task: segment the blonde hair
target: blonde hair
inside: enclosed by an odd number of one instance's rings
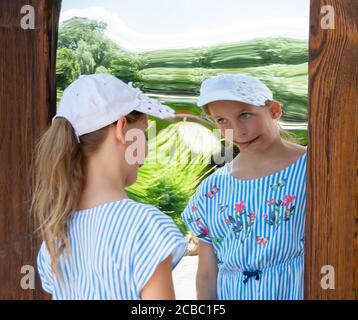
[[[281,138],[286,141],[297,144],[299,142],[298,141],[295,135],[283,129],[278,125],[278,127],[280,135]],[[203,110],[202,117],[206,118],[208,120],[214,125],[216,126],[216,125],[215,121],[207,117],[211,117],[211,115],[207,105],[206,104],[203,108]],[[274,101],[268,100],[267,100],[264,107],[270,107],[273,102]],[[282,110],[284,114],[284,110],[282,108]]]
[[[31,166],[31,197],[30,212],[35,228],[35,232],[40,234],[45,243],[51,258],[51,267],[55,274],[61,278],[58,266],[59,258],[63,251],[69,249],[68,237],[67,233],[71,212],[76,209],[86,181],[86,168],[89,157],[97,151],[107,136],[110,125],[93,132],[80,136],[80,143],[78,143],[72,126],[66,118],[56,118],[53,123],[41,137],[35,148],[34,157]],[[125,117],[130,124],[136,121],[144,114],[134,111]]]

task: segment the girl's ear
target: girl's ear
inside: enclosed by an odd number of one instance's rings
[[[126,131],[127,119],[123,116],[118,119],[115,129],[115,135],[117,139],[118,139],[121,144],[125,144],[126,142],[125,137]]]
[[[280,103],[277,101],[273,101],[271,105],[269,107],[270,112],[273,119],[277,120],[281,118],[283,111],[282,113],[282,108]]]
[[[209,105],[206,105],[203,107],[203,111],[206,115],[210,116],[211,114],[209,109]]]

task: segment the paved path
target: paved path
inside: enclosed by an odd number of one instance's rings
[[[173,278],[176,295],[176,299],[181,300],[196,300],[196,296],[195,281],[196,274],[198,261],[198,256],[185,256],[179,263],[173,272]]]

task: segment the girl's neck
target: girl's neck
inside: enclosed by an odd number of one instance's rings
[[[110,152],[109,149],[114,147],[109,147],[105,150],[104,146],[100,151],[90,157],[86,164],[86,177],[85,185],[79,200],[78,201],[78,208],[91,208],[99,204],[111,202],[125,198],[128,198],[127,194],[125,190],[126,186],[126,176],[124,168],[120,165],[124,162],[118,156]]]
[[[81,196],[77,206],[77,210],[81,210],[95,207],[101,204],[109,203],[112,202],[128,198],[128,196],[125,190],[98,190],[95,192],[93,192],[85,189]]]
[[[85,186],[78,203],[78,209],[92,208],[100,204],[108,203],[126,198],[129,198],[125,190],[125,184],[123,180],[119,175],[115,175],[111,176],[105,169],[101,170],[95,170],[94,171],[92,167],[88,172]]]
[[[240,176],[251,177],[271,174],[273,172],[278,171],[294,162],[300,156],[305,152],[305,148],[294,144],[279,138],[267,148],[264,152],[258,153],[254,153],[242,152],[232,161],[231,166],[233,175],[240,177]]]

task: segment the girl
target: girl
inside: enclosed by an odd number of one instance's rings
[[[52,299],[175,299],[171,271],[178,263],[186,251],[186,243],[171,218],[151,206],[138,203],[128,198],[125,188],[135,182],[138,169],[147,154],[147,147],[144,135],[147,125],[147,114],[162,118],[173,116],[173,110],[147,97],[138,90],[107,74],[97,74],[80,77],[64,91],[57,113],[50,127],[41,139],[37,147],[34,168],[35,185],[31,208],[43,240],[37,261],[43,288],[52,295]],[[136,138],[137,147],[134,151],[131,141]]]
[[[199,262],[197,276],[197,294],[199,299],[303,299],[304,231],[306,200],[305,188],[306,178],[306,148],[282,139],[277,121],[283,115],[279,102],[273,100],[271,91],[259,80],[250,76],[228,74],[211,77],[202,83],[198,104],[212,117],[223,135],[230,138],[240,149],[240,154],[231,161],[203,181],[182,214],[183,222],[200,238],[199,251]]]

